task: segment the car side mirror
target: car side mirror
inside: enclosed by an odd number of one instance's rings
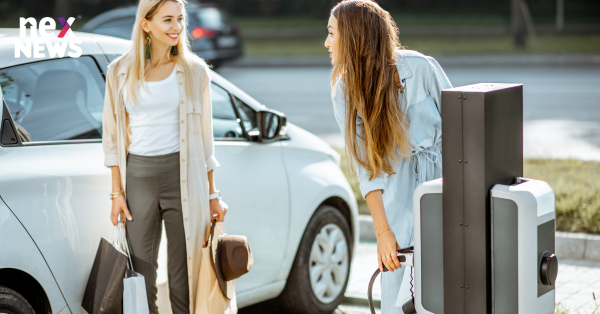
[[[286,134],[287,130],[287,120],[286,116],[282,113],[278,112],[274,110],[265,109],[257,112],[257,121],[259,134],[258,135],[258,141],[264,143],[272,142],[277,141],[283,139],[289,139]]]
[[[260,135],[261,134],[260,130],[256,127],[248,131],[247,132],[249,136],[252,141],[259,141]]]
[[[8,147],[15,146],[21,146],[23,145],[20,137],[14,122],[9,111],[5,100],[0,95],[0,99],[2,102],[2,113],[0,116],[0,146]]]

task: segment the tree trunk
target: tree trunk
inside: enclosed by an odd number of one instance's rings
[[[556,0],[556,27],[558,31],[562,31],[564,27],[564,0]]]
[[[521,0],[520,2],[520,6],[523,20],[528,34],[528,37],[534,48],[537,49],[537,38],[534,25],[529,9],[525,0]]]
[[[523,0],[511,0],[511,32],[513,36],[513,42],[515,47],[519,49],[524,49],[526,46],[526,29],[525,24],[521,10],[520,2]]]

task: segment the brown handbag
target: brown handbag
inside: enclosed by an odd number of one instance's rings
[[[211,226],[211,232],[210,250],[217,278],[222,291],[227,298],[232,299],[235,293],[234,280],[249,272],[253,264],[253,258],[251,250],[246,237],[242,235],[230,235],[226,234],[224,228],[221,223],[213,219]]]

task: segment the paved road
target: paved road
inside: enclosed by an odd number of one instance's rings
[[[444,70],[454,86],[468,85],[480,82],[524,83],[524,140],[526,157],[576,158],[600,160],[600,66],[495,66],[493,67],[445,67]],[[344,143],[334,119],[329,88],[330,69],[325,67],[255,68],[231,68],[224,67],[218,71],[233,83],[267,106],[286,113],[290,121],[320,136],[334,146],[340,146]]]

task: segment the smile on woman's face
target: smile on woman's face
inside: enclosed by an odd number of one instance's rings
[[[153,41],[153,45],[157,43],[167,46],[174,46],[178,43],[179,37],[184,27],[185,27],[183,19],[183,10],[181,5],[174,1],[165,1],[160,7],[152,19],[146,23],[142,24],[144,31],[149,31]]]
[[[340,52],[339,48],[340,36],[338,28],[338,21],[332,14],[329,19],[327,27],[328,31],[328,35],[325,42],[325,47],[329,49],[330,55],[332,65],[336,65],[340,63]]]

